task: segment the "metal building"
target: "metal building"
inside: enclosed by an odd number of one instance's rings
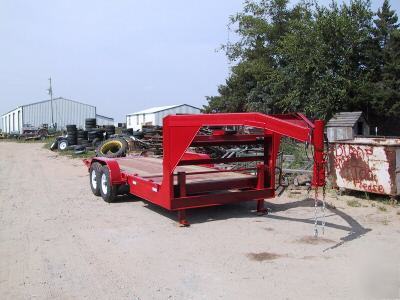
[[[133,113],[127,115],[127,128],[132,128],[135,130],[140,130],[142,127],[142,125],[155,125],[162,126],[163,118],[168,115],[185,114],[200,114],[200,109],[196,107],[190,105],[184,104],[178,105],[172,105],[168,106],[156,107],[151,108]]]
[[[6,133],[17,132],[22,132],[22,128],[28,125],[32,126],[39,127],[45,124],[49,125],[53,124],[60,130],[65,129],[66,125],[71,124],[76,124],[77,127],[84,128],[86,118],[98,118],[101,124],[105,122],[104,119],[113,123],[113,119],[97,115],[95,106],[86,104],[72,100],[59,97],[52,100],[42,101],[20,106],[13,110],[1,116],[0,128]]]
[[[326,126],[327,134],[328,139],[330,142],[340,140],[347,140],[352,139],[356,136],[368,136],[370,132],[369,126],[362,112],[358,111],[359,112],[341,112],[334,115],[328,122]]]
[[[101,126],[106,125],[114,125],[114,119],[112,118],[97,114],[96,113],[97,125]]]

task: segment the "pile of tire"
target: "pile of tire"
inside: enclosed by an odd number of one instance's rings
[[[88,141],[90,145],[96,148],[104,139],[104,131],[98,130],[100,129],[94,129],[96,130],[89,131],[88,134]]]
[[[67,138],[68,144],[69,146],[73,145],[77,145],[77,129],[76,125],[66,125],[67,133]]]
[[[125,128],[123,129],[122,130],[122,134],[132,136],[134,131],[133,132],[133,128]]]
[[[97,123],[96,118],[88,118],[86,119],[85,120],[85,128],[87,132],[92,131],[96,129],[97,127]]]
[[[113,125],[105,125],[104,128],[107,135],[107,137],[109,137],[115,134],[115,126]]]
[[[77,133],[77,145],[81,145],[86,147],[90,145],[92,145],[91,144],[88,139],[88,131],[84,130],[78,130]]]

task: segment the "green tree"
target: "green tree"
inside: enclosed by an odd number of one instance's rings
[[[231,61],[237,63],[231,70],[231,74],[224,85],[219,86],[218,92],[218,96],[207,97],[208,103],[204,108],[206,112],[235,111],[245,111],[249,110],[256,111],[275,112],[276,93],[275,88],[276,83],[275,79],[279,78],[279,68],[280,60],[276,51],[277,43],[280,39],[287,31],[287,24],[292,17],[296,10],[288,10],[288,0],[273,0],[269,1],[264,0],[260,1],[246,1],[243,11],[231,17],[231,26],[236,26],[236,33],[240,36],[240,40],[235,43],[222,46]]]
[[[374,20],[375,26],[373,33],[373,42],[371,48],[371,74],[370,79],[371,93],[369,94],[371,110],[370,115],[370,121],[373,126],[379,126],[381,134],[393,134],[397,132],[390,130],[397,127],[391,125],[400,122],[400,88],[400,36],[398,18],[394,10],[391,10],[389,2],[385,0],[382,6],[377,13],[377,19]]]
[[[320,6],[313,2],[302,2],[290,8],[287,0],[249,0],[245,2],[243,11],[232,17],[231,22],[240,38],[238,42],[223,47],[231,61],[235,64],[225,84],[219,87],[219,95],[209,97],[205,110],[210,112],[233,111],[258,111],[273,113],[299,111],[311,116],[327,119],[338,111],[361,110],[371,117],[372,123],[380,123],[400,115],[399,83],[400,65],[399,57],[400,49],[400,36],[397,16],[386,0],[374,17],[369,0],[355,0],[347,4],[338,5],[334,0],[328,7]]]

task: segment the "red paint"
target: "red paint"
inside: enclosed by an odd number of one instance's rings
[[[314,147],[314,163],[313,186],[322,186],[325,182],[324,157],[324,122],[318,120],[313,123],[300,114],[276,115],[266,115],[258,113],[234,113],[229,114],[170,115],[163,119],[163,163],[162,180],[157,182],[132,174],[122,171],[116,159],[96,158],[84,161],[87,166],[96,161],[108,166],[113,184],[128,184],[130,188],[130,193],[170,210],[176,210],[180,212],[180,222],[187,224],[184,212],[186,208],[192,208],[217,205],[240,201],[257,200],[257,211],[264,212],[263,203],[264,199],[275,197],[275,165],[281,137],[286,136],[302,142],[310,142]],[[206,165],[210,167],[217,163],[245,160],[258,163],[256,180],[248,179],[226,178],[222,181],[196,183],[187,183],[185,178],[192,173],[180,173],[176,184],[174,184],[175,170],[178,165]],[[261,143],[264,147],[264,156],[259,157],[212,159],[208,156],[195,153],[188,153],[187,149],[191,146],[240,145],[254,145]],[[216,135],[206,136],[198,133],[200,128],[205,126],[248,126],[262,129],[259,134],[243,135],[244,134]],[[208,191],[217,189],[219,194],[212,194]],[[222,170],[213,169],[216,173]]]

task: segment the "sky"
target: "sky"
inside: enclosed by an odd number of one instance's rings
[[[216,95],[218,86],[224,82],[229,73],[229,63],[224,53],[218,50],[223,43],[236,38],[232,33],[228,34],[227,26],[230,15],[240,11],[243,6],[243,0],[155,0],[151,1],[135,0],[63,0],[37,0],[33,1],[11,0],[0,0],[0,115],[18,106],[47,99],[48,77],[52,77],[54,97],[64,97],[97,106],[97,113],[112,117],[118,122],[124,121],[126,114],[151,107],[185,103],[199,107],[206,104],[205,96]],[[400,0],[391,0],[392,9],[400,12]],[[384,0],[372,0],[372,7],[375,11]],[[320,0],[321,4],[328,4],[330,0]]]

